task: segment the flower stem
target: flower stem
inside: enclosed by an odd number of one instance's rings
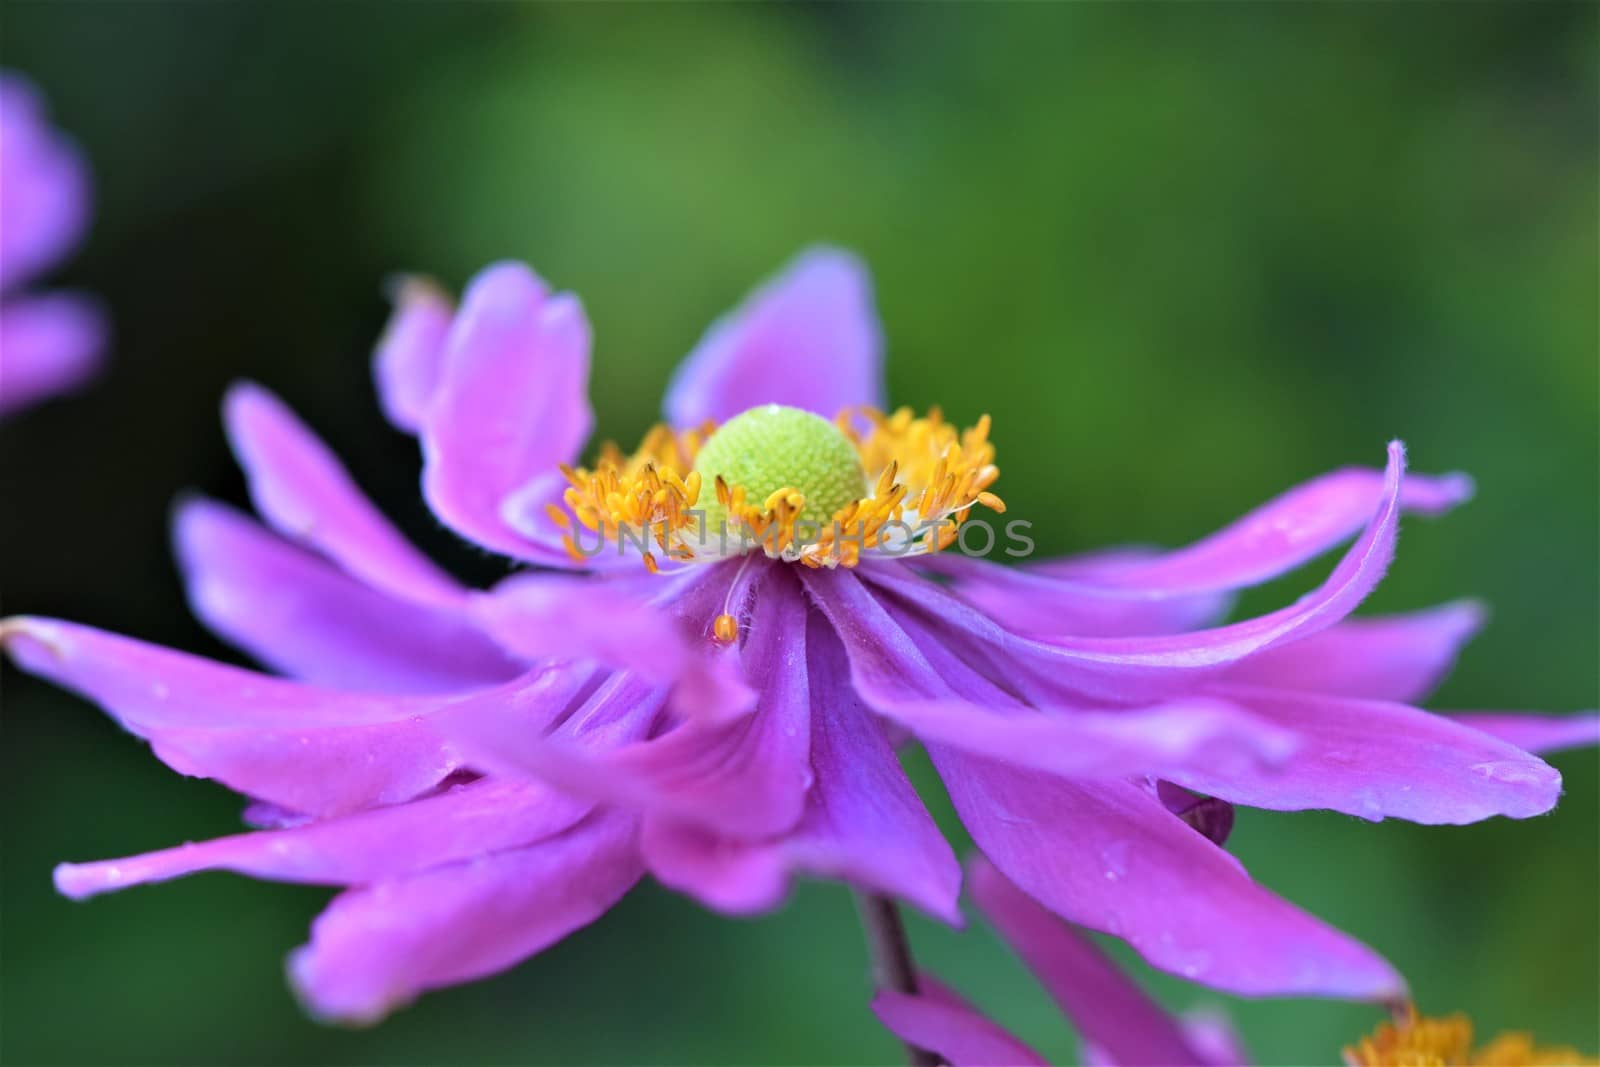
[[[855,896],[867,943],[875,988],[914,995],[917,991],[916,972],[908,942],[897,904],[887,896],[856,891]],[[926,1050],[907,1044],[906,1051],[910,1067],[937,1067],[942,1062],[938,1056]]]

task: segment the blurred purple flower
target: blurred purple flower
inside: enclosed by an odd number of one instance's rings
[[[969,867],[969,889],[979,908],[1031,970],[1083,1039],[1081,1061],[1093,1067],[1239,1067],[1250,1062],[1232,1028],[1219,1016],[1208,1014],[1174,1019],[1135,984],[1085,936],[1038,905],[980,856]],[[951,1067],[1046,1064],[1039,1053],[993,1022],[932,976],[922,975],[917,994],[881,990],[871,1005],[882,1022],[908,1045],[933,1052]]]
[[[588,325],[580,304],[514,263],[492,266],[471,283],[459,309],[428,283],[408,283],[374,364],[385,413],[422,442],[424,497],[439,520],[474,543],[546,570],[517,573],[489,591],[467,590],[421,555],[365,498],[331,452],[264,389],[238,386],[224,405],[228,433],[266,527],[217,503],[189,501],[176,514],[176,541],[194,611],[218,633],[287,679],[245,671],[65,622],[25,617],[4,622],[3,640],[20,665],[98,702],[180,773],[211,777],[250,797],[257,832],[121,860],[58,868],[57,886],[74,898],[214,867],[275,879],[346,886],[292,958],[291,980],[315,1013],[372,1021],[419,992],[503,970],[605,912],[644,872],[720,910],[751,913],[777,905],[795,873],[837,878],[959,924],[960,867],[896,759],[895,745],[914,737],[926,747],[976,845],[1016,886],[1059,917],[1124,939],[1154,966],[1234,993],[1398,998],[1404,983],[1375,952],[1261,888],[1221,846],[1235,804],[1446,824],[1548,811],[1561,789],[1556,771],[1512,743],[1592,742],[1597,721],[1481,717],[1468,724],[1415,708],[1481,621],[1470,603],[1396,617],[1347,620],[1391,561],[1401,509],[1440,513],[1470,495],[1466,478],[1404,477],[1402,448],[1390,446],[1386,471],[1344,469],[1292,490],[1218,533],[1176,552],[1125,550],[1014,567],[933,551],[943,534],[895,542],[884,527],[850,548],[799,533],[806,500],[840,471],[816,458],[846,442],[863,457],[862,494],[838,515],[963,520],[975,505],[999,508],[986,422],[960,434],[936,417],[859,415],[881,401],[881,340],[864,269],[843,252],[814,250],[711,328],[667,394],[667,420],[632,458],[605,448],[595,470],[571,469],[590,432]],[[745,414],[746,449],[729,460],[780,485],[717,486],[717,507],[778,539],[746,552],[694,536],[682,512],[725,471],[695,471],[706,423]],[[1354,535],[1356,541],[1325,583],[1287,609],[1218,626],[1234,592],[1297,567]],[[593,528],[611,544],[645,534],[659,575],[628,553],[575,554],[572,539]],[[768,404],[844,417],[810,422]]]
[[[98,305],[84,296],[67,293],[23,295],[19,290],[65,257],[80,240],[88,221],[90,194],[87,169],[77,148],[49,124],[44,102],[30,84],[14,74],[0,73],[0,416],[83,384],[99,367],[105,327]]]

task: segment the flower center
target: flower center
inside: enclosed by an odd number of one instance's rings
[[[835,424],[806,410],[772,404],[744,411],[718,428],[701,447],[693,468],[709,486],[720,478],[725,485],[744,488],[748,499],[761,502],[781,490],[794,490],[803,498],[794,516],[819,526],[867,493],[866,477],[856,446]],[[718,500],[702,500],[707,529],[713,536],[725,527],[729,514]]]
[[[958,540],[958,529],[977,505],[1001,513],[1005,504],[988,489],[998,477],[988,415],[966,430],[948,423],[936,409],[919,418],[906,408],[887,415],[867,408],[845,410],[832,422],[796,408],[768,405],[741,413],[719,428],[713,422],[684,431],[656,425],[631,456],[607,442],[593,468],[561,467],[568,484],[561,501],[546,508],[574,559],[582,562],[605,550],[638,551],[648,569],[658,570],[661,556],[681,564],[711,562],[756,551],[811,567],[854,567],[865,554],[899,557],[942,551]]]

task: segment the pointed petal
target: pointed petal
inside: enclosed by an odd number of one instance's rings
[[[518,559],[564,567],[572,563],[556,539],[547,545],[533,543],[507,521],[507,500],[534,480],[556,478],[559,465],[573,460],[589,434],[593,419],[587,396],[590,332],[582,307],[571,294],[551,295],[544,283],[522,264],[502,263],[487,268],[470,283],[449,336],[438,384],[422,428],[424,496],[437,517],[460,535],[484,547]]]
[[[1276,810],[1330,809],[1376,821],[1389,816],[1427,824],[1464,824],[1497,815],[1524,818],[1550,811],[1560,795],[1561,775],[1543,761],[1510,744],[1443,717],[1407,705],[1220,684],[1212,692],[1298,734],[1300,745],[1281,767],[1263,774],[1247,768],[1221,775],[1198,765],[1167,776],[1177,784],[1239,804]]]
[[[263,879],[320,884],[345,885],[374,882],[535,842],[565,830],[591,811],[592,806],[534,783],[481,779],[434,796],[289,828],[236,835],[125,858],[84,864],[61,864],[54,873],[57,890],[74,900],[143,883],[163,881],[201,871],[224,869]]]
[[[105,317],[97,304],[87,298],[69,293],[51,293],[43,295],[8,298],[0,309],[0,416],[27,407],[47,398],[79,388],[101,367],[106,326]]]
[[[950,588],[961,598],[1005,628],[1021,634],[1044,638],[1072,635],[1107,637],[1176,633],[1214,624],[1225,616],[1233,600],[1231,592],[1208,592],[1185,595],[1148,596],[1137,590],[1053,575],[1041,567],[1010,567],[991,560],[943,552],[915,562],[918,568],[951,579]]]
[[[321,558],[280,538],[224,505],[198,499],[183,502],[174,514],[174,542],[192,610],[214,631],[277,672],[305,681],[340,688],[399,693],[459,692],[508,682],[524,669],[460,615],[412,601],[399,600],[366,586]]]
[[[21,616],[0,620],[0,639],[18,666],[97,703],[135,733],[156,729],[288,729],[381,724],[419,715],[439,707],[443,698],[360,693],[313,686],[238,668],[86,626],[55,619]]]
[[[1547,715],[1492,713],[1460,713],[1449,716],[1453,721],[1501,740],[1527,752],[1536,753],[1554,752],[1600,744],[1600,713],[1584,712],[1568,715]]]
[[[224,420],[230,444],[248,479],[251,497],[259,513],[278,531],[327,555],[352,575],[399,598],[446,605],[456,604],[464,594],[460,585],[423,555],[386,519],[356,485],[334,453],[273,394],[252,382],[234,384],[224,400]]]
[[[751,407],[771,403],[801,408],[831,418],[848,406],[883,406],[881,330],[873,307],[870,280],[865,268],[853,255],[837,249],[822,247],[804,252],[730,314],[714,323],[676,372],[665,400],[665,416],[674,427],[693,427],[709,419],[721,422]]]
[[[397,428],[415,434],[419,432],[438,383],[447,336],[455,311],[450,297],[427,277],[404,277],[394,289],[394,310],[374,353],[373,372],[385,416]]]
[[[1168,1014],[1086,938],[1019,889],[980,855],[969,864],[970,889],[980,909],[1027,965],[1084,1039],[1120,1066],[1205,1064],[1206,1058],[1190,1044],[1179,1021]]]
[[[313,925],[311,942],[292,953],[288,967],[293,986],[310,1011],[320,1017],[350,1023],[372,1023],[423,992],[497,973],[531,956],[601,916],[627,892],[640,876],[633,819],[599,812],[568,832],[527,847],[498,853],[341,893]]]
[[[1304,639],[1265,650],[1227,671],[1227,679],[1248,684],[1318,692],[1329,695],[1406,702],[1422,701],[1450,671],[1461,648],[1480,630],[1486,614],[1477,602],[1463,601],[1409,614],[1349,619]]]
[[[882,990],[875,994],[871,1004],[872,1010],[889,1031],[909,1045],[932,1052],[951,1067],[1017,1067],[1049,1064],[1042,1056],[959,997],[927,976],[920,976],[918,995]]]
[[[1100,639],[1061,638],[1046,642],[1023,638],[1005,630],[946,590],[902,567],[861,567],[861,579],[915,607],[919,613],[971,644],[980,656],[1007,662],[1008,678],[1035,703],[1070,702],[1074,693],[1126,702],[1169,693],[1233,665],[1261,651],[1324,630],[1349,614],[1382,578],[1395,550],[1404,449],[1397,441],[1390,446],[1384,493],[1375,516],[1321,587],[1288,607],[1259,617],[1215,629],[1173,635]],[[812,583],[813,593],[831,584],[841,593],[856,576],[834,572]],[[841,612],[832,621],[845,632],[857,624]]]
[[[958,652],[941,648],[938,631],[903,612],[895,613],[851,576],[820,572],[805,575],[820,607],[836,624],[849,652],[853,684],[875,711],[928,742],[948,743],[970,751],[1072,777],[1118,777],[1161,774],[1197,764],[1218,770],[1280,764],[1294,747],[1293,732],[1219,699],[1189,698],[1151,707],[1092,711],[1069,707],[1030,708],[975,677]]]
[[[1081,784],[934,746],[929,750],[957,810],[984,854],[1028,895],[1068,921],[1126,939],[1152,966],[1219,989],[1248,996],[1298,995],[1387,1001],[1401,995],[1406,987],[1394,970],[1373,951],[1254,884],[1237,861],[1170,814],[1151,794],[1125,782]]]
[[[424,716],[452,698],[366,694],[310,686],[239,669],[90,628],[50,619],[19,617],[0,621],[0,642],[19,666],[97,703],[129,731],[150,741],[157,756],[181,773],[214,778],[243,793],[311,814],[333,814],[375,804],[400,802],[434,786],[456,768],[456,757],[427,726]]]
[[[1144,557],[1125,554],[1099,555],[1081,560],[1063,559],[1042,565],[1048,574],[1115,587],[1149,596],[1179,596],[1240,589],[1267,581],[1310,561],[1361,530],[1392,490],[1388,485],[1394,474],[1361,468],[1346,468],[1318,477],[1279,496],[1221,530],[1185,548]],[[1410,475],[1399,492],[1398,505],[1405,510],[1426,515],[1438,515],[1471,498],[1474,489],[1470,478],[1460,473],[1437,476]],[[1391,469],[1394,465],[1396,447],[1391,445]]]
[[[800,823],[777,840],[746,844],[667,820],[647,820],[642,845],[652,873],[663,882],[723,911],[747,913],[769,909],[781,902],[794,872],[839,879],[869,890],[905,899],[935,917],[959,927],[960,865],[897,760],[879,725],[850,687],[843,651],[823,620],[813,613],[808,627],[812,707],[811,762],[815,776]]]

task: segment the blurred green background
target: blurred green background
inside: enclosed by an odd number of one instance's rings
[[[1378,464],[1390,436],[1406,438],[1416,470],[1470,470],[1481,495],[1449,521],[1408,523],[1396,568],[1371,607],[1394,610],[1476,594],[1496,612],[1437,706],[1563,710],[1595,705],[1600,615],[1597,370],[1597,8],[1591,4],[798,5],[235,5],[6,2],[0,63],[33,76],[94,161],[100,206],[91,239],[62,278],[105,296],[118,329],[111,372],[89,392],[0,425],[0,581],[7,611],[60,614],[188,649],[228,655],[187,617],[164,540],[167,504],[188,487],[243,501],[215,416],[223,387],[243,375],[273,386],[318,428],[401,525],[465,576],[490,581],[504,568],[439,531],[417,500],[415,446],[382,423],[369,390],[367,355],[386,314],[379,283],[394,270],[427,270],[454,286],[490,259],[518,256],[585,298],[598,334],[594,382],[602,433],[630,443],[653,417],[667,373],[708,321],[806,242],[829,239],[859,249],[875,270],[897,401],[994,416],[1005,498],[1052,552],[1121,541],[1183,543],[1309,475],[1349,462]],[[725,921],[649,885],[597,925],[502,977],[430,996],[372,1032],[326,1030],[303,1019],[283,985],[280,964],[328,893],[212,875],[75,905],[52,895],[49,868],[236,830],[239,801],[217,786],[172,775],[92,709],[8,669],[4,681],[3,897],[0,901],[0,1056],[8,1063],[869,1063],[898,1057],[867,1012],[865,962],[846,893],[808,885],[778,915]],[[1453,830],[1242,812],[1236,850],[1264,882],[1379,947],[1409,976],[1425,1009],[1470,1011],[1484,1028],[1521,1027],[1595,1051],[1600,980],[1600,764],[1586,751],[1558,757],[1568,795],[1553,816]],[[914,920],[919,956],[1049,1054],[1069,1060],[1075,1040],[1021,969],[981,927],[961,935]],[[1262,1063],[1329,1063],[1378,1013],[1324,1001],[1227,1002]],[[1247,597],[1246,609],[1285,603],[1321,576],[1306,572]],[[1223,1001],[1174,981],[1154,981],[1175,1006]]]

